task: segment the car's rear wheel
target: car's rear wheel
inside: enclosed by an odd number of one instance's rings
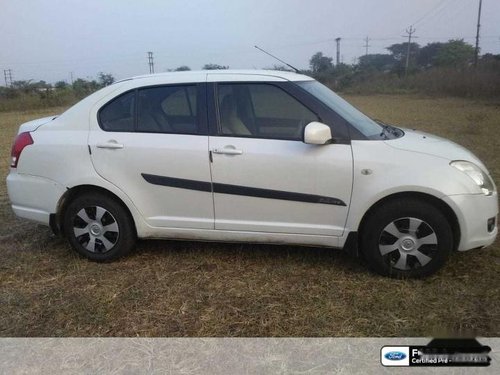
[[[453,239],[451,227],[445,216],[441,211],[426,201],[414,199],[397,199],[386,203],[374,210],[366,220],[363,226],[361,236],[361,245],[364,256],[370,267],[380,274],[398,278],[411,277],[416,278],[431,275],[441,268],[446,261],[453,247]]]
[[[118,202],[110,196],[99,193],[88,193],[74,199],[66,208],[63,219],[64,232],[73,248],[82,255],[92,260],[99,261],[105,261],[115,259],[126,254],[131,251],[135,244],[136,238],[133,222],[125,208]]]

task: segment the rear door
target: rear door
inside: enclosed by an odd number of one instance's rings
[[[349,141],[320,146],[302,143],[304,126],[313,121],[328,122],[323,109],[301,101],[300,95],[287,89],[293,83],[273,82],[223,82],[219,81],[208,91],[213,90],[214,111],[209,144],[212,155],[211,163],[215,212],[215,229],[336,236],[342,235],[347,217],[352,185],[352,155]],[[219,77],[212,75],[210,80],[217,81]]]
[[[91,116],[91,127],[89,142],[94,167],[101,176],[115,185],[128,195],[151,226],[158,227],[214,229],[214,219],[208,149],[205,84],[175,84],[139,88],[124,93],[99,108],[95,108]]]

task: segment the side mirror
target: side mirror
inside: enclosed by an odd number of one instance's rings
[[[306,125],[304,132],[304,143],[309,144],[313,144],[322,145],[326,144],[330,142],[332,138],[331,130],[329,126],[319,122],[313,121]]]

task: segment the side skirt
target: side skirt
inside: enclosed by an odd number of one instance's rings
[[[168,228],[149,227],[142,230],[137,236],[142,239],[174,239],[194,241],[240,242],[279,244],[295,245],[342,248],[341,241],[342,237],[314,235],[279,233],[241,231],[230,231],[224,230],[202,229]]]

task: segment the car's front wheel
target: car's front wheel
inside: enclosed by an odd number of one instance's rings
[[[110,196],[99,193],[88,193],[74,199],[66,208],[63,220],[64,232],[73,248],[82,255],[92,260],[99,261],[111,260],[127,254],[135,245],[136,237],[133,223],[126,209],[118,202]]]
[[[442,267],[446,261],[453,247],[453,241],[452,230],[447,219],[439,209],[425,201],[414,199],[397,199],[386,203],[375,209],[366,220],[363,226],[361,236],[361,245],[364,256],[370,267],[380,274],[387,276],[402,278],[407,277],[424,277],[432,274]]]

